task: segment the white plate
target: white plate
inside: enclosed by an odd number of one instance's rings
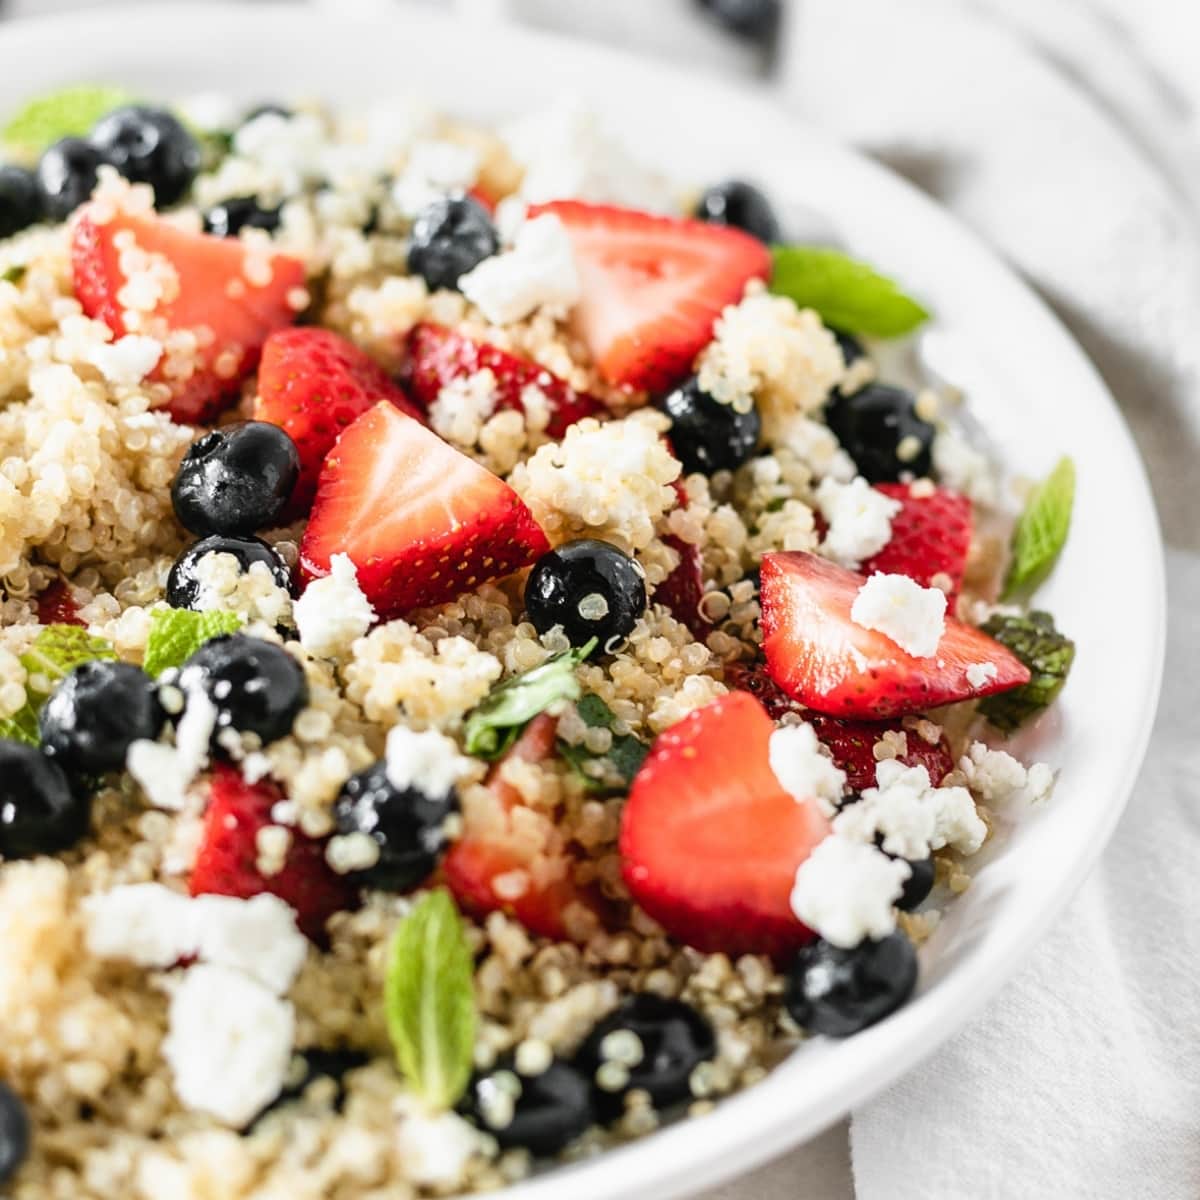
[[[1118,411],[1090,364],[1041,302],[1000,262],[934,204],[885,170],[823,140],[753,92],[624,55],[518,31],[467,29],[424,11],[401,11],[372,22],[275,5],[255,12],[225,4],[163,5],[3,27],[0,33],[0,110],[57,84],[85,80],[125,83],[154,97],[223,89],[248,101],[319,94],[345,104],[410,92],[460,114],[491,120],[539,107],[566,89],[586,94],[636,150],[674,176],[702,183],[732,172],[758,179],[782,205],[806,206],[828,217],[848,247],[904,280],[938,315],[928,344],[1010,463],[1031,474],[1043,473],[1065,451],[1078,463],[1078,495],[1070,544],[1039,600],[1077,641],[1078,658],[1065,695],[1026,748],[1062,768],[1052,803],[1016,822],[921,953],[922,981],[918,996],[893,1018],[845,1042],[811,1042],[757,1086],[721,1104],[712,1115],[676,1124],[640,1142],[504,1192],[510,1200],[670,1200],[740,1173],[814,1134],[888,1085],[955,1032],[1016,969],[1028,949],[1077,889],[1111,834],[1141,762],[1156,705],[1163,652],[1164,592],[1160,539],[1144,472]]]

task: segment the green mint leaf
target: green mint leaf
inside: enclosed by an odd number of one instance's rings
[[[861,262],[828,247],[777,246],[772,248],[773,263],[770,290],[793,300],[799,307],[815,309],[825,324],[842,331],[888,338],[905,335],[927,320],[930,314],[923,306],[903,292],[896,283]]]
[[[1010,733],[1048,707],[1057,697],[1064,687],[1075,656],[1075,643],[1057,630],[1052,617],[1047,612],[1035,611],[1025,616],[994,615],[981,626],[982,630],[1010,649],[1032,672],[1028,683],[1006,692],[987,697],[979,703],[978,710],[1000,731]]]
[[[0,737],[35,745],[39,743],[38,716],[42,707],[59,682],[77,667],[88,661],[117,658],[115,650],[107,640],[90,635],[86,629],[74,625],[58,624],[44,627],[28,650],[19,659],[26,672],[26,701],[22,708],[11,717],[0,721]]]
[[[147,674],[157,679],[166,669],[180,666],[205,643],[220,635],[236,632],[244,622],[237,613],[219,610],[200,612],[170,608],[162,608],[153,610],[145,651],[143,667]]]
[[[5,269],[2,276],[3,280],[8,283],[19,284],[26,274],[27,268],[24,264],[14,264]]]
[[[586,789],[593,792],[618,792],[627,789],[649,752],[649,746],[632,734],[614,735],[609,751],[602,755],[594,754],[582,744],[573,745],[559,739],[557,747],[560,755],[571,767]],[[575,709],[588,726],[611,729],[617,721],[613,713],[600,697],[590,693],[579,698]]]
[[[1049,475],[1031,494],[1013,532],[1012,545],[1012,559],[1002,594],[1006,600],[1020,591],[1033,588],[1040,584],[1050,572],[1067,540],[1073,507],[1076,478],[1073,461],[1064,455]]]
[[[84,85],[63,88],[28,101],[9,119],[0,135],[6,147],[12,152],[33,158],[54,142],[69,136],[86,136],[100,118],[117,108],[134,101],[136,97],[124,88],[108,86]]]
[[[391,945],[385,979],[385,1016],[399,1066],[415,1091],[435,1109],[450,1109],[465,1091],[472,1069],[476,1014],[473,986],[473,958],[461,919],[448,892],[438,889],[423,896],[399,925]]]
[[[556,702],[578,700],[581,691],[575,672],[576,667],[585,660],[598,643],[592,638],[585,646],[555,654],[538,667],[499,683],[469,715],[464,726],[465,746],[468,753],[489,760],[499,758],[516,739],[523,727],[536,716]]]

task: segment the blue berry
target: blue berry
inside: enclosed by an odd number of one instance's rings
[[[833,335],[842,353],[844,362],[848,366],[861,359],[867,357],[865,349],[860,341],[852,334],[834,329],[829,330]]]
[[[430,289],[457,289],[459,278],[499,250],[499,236],[489,214],[475,199],[464,195],[453,195],[437,199],[419,214],[413,226],[408,254],[409,271],[423,278]]]
[[[920,860],[907,860],[911,870],[911,874],[904,884],[903,891],[897,902],[897,907],[903,911],[911,911],[918,907],[928,896],[932,890],[935,879],[935,867],[932,855]]]
[[[696,216],[706,222],[738,228],[765,243],[777,243],[782,239],[779,222],[770,203],[761,191],[747,182],[734,179],[710,186],[702,195],[696,209]]]
[[[0,1082],[0,1184],[10,1181],[28,1155],[30,1142],[30,1124],[26,1108],[22,1100],[7,1084]]]
[[[204,225],[206,232],[221,237],[236,237],[243,228],[256,228],[272,233],[278,229],[281,221],[281,205],[269,206],[261,204],[255,195],[232,197],[218,203],[204,213]]]
[[[534,566],[525,585],[525,603],[527,615],[539,633],[545,633],[555,626],[561,626],[571,646],[579,647],[596,637],[602,650],[615,640],[627,637],[646,608],[647,602],[643,571],[633,559],[608,542],[582,538],[565,544],[543,555]]]
[[[41,217],[41,203],[36,179],[32,172],[16,165],[2,165],[0,169],[0,238],[11,236],[36,223]]]
[[[172,501],[177,518],[188,530],[199,535],[246,536],[276,524],[289,500],[300,473],[300,458],[294,442],[282,428],[268,422],[248,421],[220,427],[209,432],[191,446],[181,463],[172,486]]]
[[[721,469],[733,470],[748,460],[757,447],[761,431],[761,418],[753,405],[745,412],[736,410],[732,405],[719,402],[700,389],[697,379],[691,378],[664,397],[658,405],[671,419],[672,425],[668,435],[674,452],[688,474],[699,472],[708,476]]]
[[[89,199],[97,183],[98,170],[105,160],[100,150],[89,142],[79,138],[65,138],[53,144],[43,152],[36,169],[36,179],[41,208],[48,218],[58,221],[65,220],[82,204]]]
[[[937,429],[916,414],[914,395],[902,389],[879,383],[871,383],[848,395],[835,391],[825,408],[827,423],[862,475],[871,483],[898,481],[903,473],[921,477],[929,474],[932,467],[932,444]]]
[[[166,592],[166,600],[173,608],[192,609],[200,599],[201,585],[196,575],[196,569],[201,560],[209,554],[222,553],[230,554],[237,560],[242,572],[246,573],[254,563],[260,562],[266,565],[278,586],[291,590],[291,577],[287,566],[271,546],[257,538],[244,538],[213,535],[193,544],[182,553],[173,565],[168,577]]]
[[[379,857],[374,865],[356,873],[356,878],[366,886],[396,892],[408,891],[423,882],[435,869],[447,845],[446,820],[459,806],[455,790],[432,797],[417,787],[396,788],[388,777],[385,762],[380,762],[348,779],[334,806],[338,834],[362,833],[371,838],[379,848]]]
[[[137,740],[156,740],[166,720],[153,681],[137,666],[122,662],[92,661],[75,668],[58,686],[40,711],[39,724],[43,753],[75,773],[101,773],[122,767],[131,744]]]
[[[572,1066],[560,1060],[553,1060],[545,1070],[537,1074],[524,1074],[516,1070],[513,1056],[504,1056],[492,1069],[475,1076],[468,1090],[463,1106],[480,1128],[492,1135],[502,1148],[523,1147],[535,1155],[552,1156],[589,1128],[594,1119],[589,1083]]]
[[[62,768],[35,748],[15,741],[0,740],[0,857],[19,858],[54,853],[71,847],[86,834],[89,825],[90,804],[86,791],[74,786]]]
[[[132,182],[149,184],[154,190],[156,207],[166,207],[182,199],[190,187],[200,167],[201,155],[197,141],[175,116],[164,110],[141,106],[127,106],[113,111],[99,121],[88,139],[107,163]]]

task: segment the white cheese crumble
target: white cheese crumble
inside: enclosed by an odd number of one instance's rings
[[[569,237],[557,215],[545,214],[524,223],[518,229],[512,250],[485,259],[458,281],[460,291],[479,308],[491,323],[505,325],[524,319],[541,307],[548,307],[561,314],[580,300],[581,286]]]
[[[375,620],[376,613],[359,586],[356,566],[347,554],[332,555],[329,576],[311,581],[293,607],[293,615],[303,647],[317,657],[333,657],[349,649],[354,641],[365,634]]]
[[[890,854],[913,860],[925,859],[932,851],[948,846],[966,855],[978,852],[987,835],[987,826],[979,816],[970,792],[964,786],[934,787],[924,766],[907,767],[899,759],[885,759],[876,765],[877,787],[864,790],[860,800],[843,808],[834,821],[834,829],[840,836],[870,845],[878,834],[883,836],[882,848]]]
[[[395,789],[402,790],[413,787],[429,797],[441,797],[448,793],[470,768],[469,762],[459,753],[456,742],[435,730],[419,732],[397,725],[389,732],[386,747],[386,774]]]
[[[979,741],[971,744],[966,755],[959,760],[958,768],[965,777],[968,787],[987,803],[1002,807],[1010,803],[1037,804],[1045,801],[1052,793],[1056,782],[1055,771],[1046,763],[1036,763],[1026,767],[1005,751],[991,749]]]
[[[122,337],[113,343],[94,346],[88,353],[88,361],[99,370],[102,376],[111,384],[134,386],[153,370],[163,353],[163,346],[158,340],[146,336],[130,334]]]
[[[907,653],[915,657],[933,657],[945,630],[946,594],[936,588],[924,588],[904,575],[875,573],[861,586],[851,607],[850,619],[861,627],[882,633]]]
[[[473,1126],[452,1111],[430,1115],[413,1112],[402,1117],[397,1132],[398,1148],[408,1177],[419,1186],[433,1188],[454,1187],[462,1182],[468,1161],[481,1149],[481,1135]]]
[[[476,182],[480,165],[478,152],[472,147],[442,140],[419,140],[412,145],[402,172],[393,185],[392,198],[403,215],[413,218],[431,203],[447,193],[468,189]]]
[[[812,727],[807,723],[778,727],[769,739],[769,759],[771,768],[781,784],[798,802],[816,801],[827,817],[834,814],[846,782],[846,775],[824,751]]]
[[[835,833],[825,838],[798,868],[791,896],[791,906],[798,919],[832,944],[844,948],[852,948],[866,938],[879,939],[895,929],[894,903],[900,896],[912,870],[907,862],[889,857],[874,846],[849,839]]]
[[[108,892],[91,895],[83,903],[85,922],[85,943],[90,953],[99,958],[127,960],[142,967],[168,967],[194,952],[196,941],[191,897],[156,883],[142,883],[115,887]]]
[[[127,752],[126,767],[154,807],[176,811],[184,808],[188,788],[207,762],[210,741],[217,722],[217,710],[203,690],[195,686],[188,689],[185,708],[176,730],[176,745],[172,746],[144,739],[134,741]]]
[[[854,569],[884,548],[892,537],[892,519],[901,509],[901,503],[872,487],[862,476],[856,476],[847,484],[830,477],[822,480],[815,493],[817,505],[828,526],[821,548],[823,554],[844,566]]]
[[[938,478],[944,486],[962,493],[981,505],[994,507],[998,500],[999,486],[994,468],[986,455],[972,446],[959,434],[952,430],[941,430],[934,439],[932,447],[932,462]]]
[[[280,1094],[288,1074],[295,1032],[295,1017],[292,1005],[240,971],[221,966],[201,964],[188,970],[174,991],[168,1013],[168,1032],[162,1043],[162,1053],[172,1073],[175,1092],[186,1107],[204,1112],[232,1128],[242,1128]]]
[[[981,688],[997,677],[998,670],[995,664],[988,662],[970,663],[966,669],[966,678],[969,685],[973,688]]]

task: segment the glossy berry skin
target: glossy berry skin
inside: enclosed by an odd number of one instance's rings
[[[180,670],[179,685],[186,692],[193,687],[201,687],[217,710],[215,735],[226,729],[258,735],[264,746],[289,734],[297,716],[308,702],[309,691],[303,670],[294,658],[276,644],[243,634],[222,635],[209,641],[191,656]]]
[[[682,464],[686,474],[699,473],[710,475],[719,470],[733,470],[748,460],[756,450],[761,432],[761,418],[753,406],[746,412],[736,411],[732,405],[720,403],[701,389],[694,377],[665,396],[657,406],[671,418],[672,425],[668,435],[673,451]]]
[[[0,237],[8,237],[21,231],[37,222],[42,214],[37,182],[32,172],[16,165],[2,165],[0,169]]]
[[[263,206],[255,195],[228,198],[207,210],[204,215],[204,227],[206,232],[221,237],[236,237],[243,228],[256,228],[272,233],[279,228],[281,217],[281,206]]]
[[[131,182],[148,184],[154,189],[156,207],[166,207],[181,200],[190,187],[199,169],[201,156],[197,141],[175,116],[164,110],[141,106],[127,106],[115,110],[100,120],[92,131],[89,139],[106,161]]]
[[[86,793],[73,787],[65,772],[36,748],[14,741],[0,740],[0,857],[21,858],[58,852],[74,845],[88,831],[90,807]]]
[[[865,348],[859,340],[852,334],[834,329],[829,330],[833,335],[842,353],[843,359],[847,367],[867,356]]]
[[[910,877],[905,881],[902,894],[896,903],[898,908],[903,911],[911,911],[918,907],[929,895],[933,888],[935,877],[935,869],[932,855],[920,860],[907,860],[911,869]]]
[[[0,1184],[10,1181],[28,1154],[30,1141],[30,1125],[27,1111],[22,1099],[6,1084],[0,1081]]]
[[[156,740],[167,718],[160,704],[154,682],[138,667],[129,663],[91,660],[76,668],[61,682],[40,711],[39,726],[43,753],[61,764],[66,770],[78,773],[100,773],[121,768],[131,744],[137,740]]]
[[[602,652],[612,640],[627,637],[646,608],[647,600],[643,574],[634,560],[609,543],[592,539],[582,539],[566,543],[542,556],[535,564],[526,583],[525,604],[528,617],[540,634],[560,624],[571,645],[578,648],[595,637]]]
[[[871,383],[847,396],[835,391],[826,408],[827,423],[855,463],[860,473],[871,483],[896,482],[905,474],[920,477],[928,475],[932,468],[931,449],[936,430],[933,425],[917,416],[914,397],[908,391],[885,384]],[[916,453],[901,460],[897,452],[902,441],[909,438],[915,439]]]
[[[300,456],[291,438],[282,428],[266,422],[248,421],[213,429],[192,445],[181,462],[172,486],[172,501],[177,518],[188,530],[199,535],[247,536],[277,524],[300,475]]]
[[[397,789],[388,779],[385,762],[379,762],[347,780],[335,804],[335,816],[338,834],[362,833],[372,838],[380,849],[376,865],[355,873],[356,881],[373,888],[399,892],[411,890],[425,880],[435,869],[448,843],[444,829],[447,816],[459,809],[458,797],[454,790],[436,797],[428,796],[416,787]]]
[[[242,538],[214,535],[193,544],[182,553],[171,568],[167,582],[166,599],[173,608],[192,609],[200,597],[201,584],[196,575],[197,564],[208,554],[219,553],[231,554],[237,559],[243,573],[247,572],[254,563],[261,562],[266,565],[279,586],[291,590],[290,573],[286,565],[271,546],[257,538]]]
[[[555,1154],[590,1127],[594,1120],[590,1085],[573,1066],[556,1058],[544,1072],[536,1075],[525,1075],[518,1072],[511,1055],[503,1057],[492,1069],[474,1076],[462,1105],[480,1129],[494,1136],[502,1148],[523,1147],[537,1157]]]
[[[704,191],[697,205],[695,214],[698,219],[714,224],[729,226],[740,229],[767,244],[776,243],[781,240],[780,226],[771,204],[759,189],[744,181],[732,179],[711,186]]]
[[[716,1056],[715,1035],[709,1021],[687,1003],[644,992],[626,999],[619,1008],[596,1025],[578,1050],[574,1064],[594,1087],[594,1101],[601,1113],[609,1117],[620,1115],[624,1095],[631,1089],[645,1089],[658,1109],[690,1097],[689,1079],[696,1066]],[[622,1045],[614,1055],[612,1043],[623,1040],[628,1044],[632,1039],[614,1039],[611,1035],[623,1032],[631,1033],[640,1045],[642,1058],[632,1065],[621,1060]],[[604,1087],[603,1066],[613,1062],[625,1066],[628,1082],[621,1088]]]
[[[821,939],[801,950],[788,974],[784,1003],[792,1017],[810,1033],[834,1037],[849,1036],[879,1021],[899,1008],[911,995],[918,975],[915,948],[901,932],[894,932],[879,940],[865,940],[852,949],[840,949]]]
[[[65,138],[53,144],[43,152],[35,171],[40,205],[47,218],[57,221],[65,220],[90,197],[97,181],[98,168],[105,162],[102,152],[88,141],[78,138]]]
[[[418,215],[412,229],[408,254],[409,272],[422,276],[430,289],[457,289],[459,278],[499,250],[498,233],[486,209],[470,196],[454,195],[437,199]]]

